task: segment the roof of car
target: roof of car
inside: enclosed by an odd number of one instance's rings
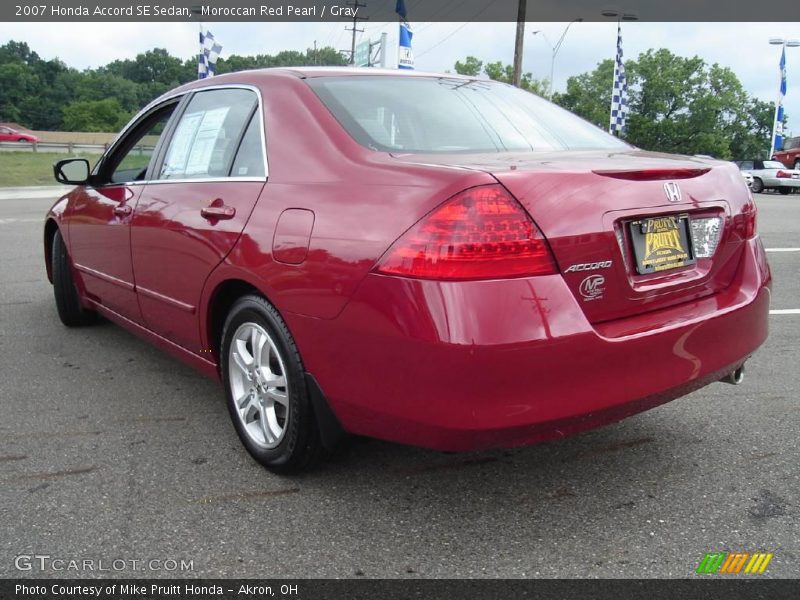
[[[440,73],[410,70],[391,69],[368,67],[337,67],[333,66],[327,67],[307,66],[309,67],[281,67],[259,70],[264,72],[277,71],[281,71],[294,74],[299,77],[326,77],[349,76],[392,76],[415,77],[444,77],[448,78],[469,80],[478,78],[461,75],[454,73]]]

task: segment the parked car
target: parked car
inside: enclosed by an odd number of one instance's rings
[[[754,193],[759,193],[767,189],[774,189],[785,195],[790,193],[800,188],[800,170],[787,169],[782,163],[772,160],[743,160],[734,162],[743,173],[752,175],[753,181],[751,188]]]
[[[784,141],[782,150],[775,153],[773,159],[782,163],[785,167],[792,168],[796,170],[800,170],[800,137],[794,137],[790,138],[786,138]]]
[[[57,181],[78,186],[53,205],[44,226],[45,262],[60,319],[68,326],[89,324],[99,313],[222,382],[232,422],[244,446],[257,461],[278,472],[297,471],[348,433],[449,451],[518,446],[555,438],[619,420],[720,380],[740,383],[746,359],[766,340],[771,274],[756,227],[756,207],[741,177],[731,163],[640,151],[539,97],[504,84],[461,76],[358,69],[292,68],[229,74],[187,84],[157,99],[134,118],[92,170],[84,159],[59,160],[54,169]],[[136,149],[145,135],[156,142],[154,151],[143,158]]]
[[[8,127],[0,126],[0,142],[34,143],[39,141],[36,136],[22,132],[16,130]]]

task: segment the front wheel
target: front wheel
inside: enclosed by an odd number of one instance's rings
[[[322,444],[305,381],[304,371],[298,350],[283,320],[274,308],[261,296],[249,295],[237,301],[230,311],[223,330],[221,349],[221,370],[229,412],[240,440],[253,458],[272,471],[286,474],[300,471],[314,462],[321,452]]]
[[[763,192],[764,188],[763,181],[758,178],[754,178],[754,180],[751,187],[753,193],[759,193]]]

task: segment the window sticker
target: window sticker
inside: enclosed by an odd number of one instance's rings
[[[162,177],[167,179],[185,176],[204,175],[210,173],[213,157],[220,152],[219,146],[221,141],[223,152],[225,143],[223,126],[229,110],[229,106],[206,111],[186,114],[182,117],[174,135],[162,171]]]

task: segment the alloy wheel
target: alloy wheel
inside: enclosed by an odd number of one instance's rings
[[[244,430],[253,443],[262,448],[270,449],[276,447],[283,440],[290,416],[289,403],[289,385],[286,375],[285,363],[275,343],[265,329],[253,322],[245,322],[239,326],[234,335],[229,348],[228,365],[231,390],[239,418],[244,426]]]

